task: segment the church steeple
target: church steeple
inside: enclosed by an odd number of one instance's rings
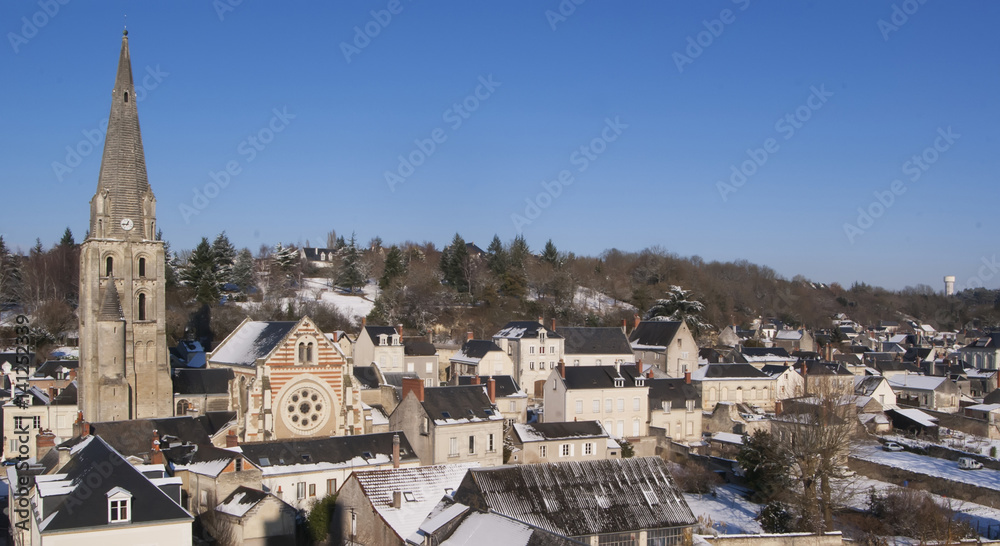
[[[155,200],[148,181],[138,115],[131,65],[127,30],[124,30],[115,82],[112,94],[112,101],[97,190],[91,204],[91,236],[97,238],[123,239],[133,236],[141,240],[155,238]]]

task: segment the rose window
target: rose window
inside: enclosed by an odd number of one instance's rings
[[[326,395],[320,390],[311,386],[297,386],[286,395],[283,405],[283,417],[286,424],[291,428],[300,432],[310,432],[325,424],[328,416],[324,410],[329,404]]]

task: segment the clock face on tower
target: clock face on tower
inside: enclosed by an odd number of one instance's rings
[[[134,226],[133,222],[132,220],[128,218],[124,218],[121,222],[121,228],[125,231],[130,231]]]

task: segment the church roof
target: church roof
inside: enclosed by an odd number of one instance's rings
[[[110,210],[106,211],[107,224],[103,236],[124,239],[126,232],[119,226],[122,219],[129,218],[135,222],[134,229],[138,236],[145,239],[152,239],[155,234],[146,232],[143,210],[143,199],[147,196],[153,198],[148,180],[138,117],[127,33],[123,37],[114,88],[97,190],[96,199],[101,199],[105,192],[110,199]],[[92,214],[90,234],[99,234],[96,224],[96,216]]]
[[[123,312],[116,285],[112,276],[108,281],[101,307],[98,316],[98,320],[103,321],[119,321],[124,320]]]
[[[211,354],[210,362],[249,367],[254,366],[257,360],[270,354],[274,349],[298,323],[293,321],[245,321]]]

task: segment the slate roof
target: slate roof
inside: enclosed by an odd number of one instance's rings
[[[856,395],[871,396],[874,392],[881,384],[884,379],[882,376],[859,376],[854,378],[854,389]]]
[[[386,343],[386,347],[392,344],[392,336],[398,334],[396,328],[389,326],[365,326],[364,330],[367,332],[374,346],[380,346],[380,335],[384,334],[387,336]]]
[[[443,425],[474,421],[503,420],[502,416],[491,402],[487,394],[485,385],[470,385],[464,386],[429,387],[424,389],[424,400],[422,404],[427,415],[439,425]]]
[[[404,338],[404,354],[410,356],[434,356],[437,354],[437,350],[434,345],[423,338]]]
[[[684,378],[669,378],[665,379],[655,379],[647,380],[646,383],[649,387],[649,407],[654,410],[662,407],[662,401],[670,401],[673,408],[683,408],[688,400],[695,400],[695,408],[701,408],[701,396],[698,389],[692,384],[687,384]]]
[[[675,486],[664,461],[658,457],[636,458],[509,466],[470,470],[454,495],[456,502],[478,507],[486,507],[491,511],[534,526],[571,537],[579,537],[636,530],[692,526],[697,522],[680,492]]]
[[[296,325],[295,321],[245,321],[211,354],[210,362],[248,367],[253,367],[258,359],[268,356]]]
[[[500,331],[493,336],[493,338],[505,338],[509,339],[534,338],[538,337],[539,330],[545,331],[548,338],[557,339],[563,338],[561,335],[546,328],[541,323],[534,321],[510,321]]]
[[[637,346],[660,347],[665,347],[672,343],[680,329],[681,321],[643,321],[629,334],[629,340],[633,348]]]
[[[744,347],[741,351],[742,355],[755,357],[768,356],[774,356],[789,360],[793,359],[786,349],[782,347],[773,347],[769,348],[759,347]]]
[[[965,346],[966,349],[995,349],[1000,348],[1000,333],[989,333],[984,336],[979,338]]]
[[[905,389],[935,391],[948,379],[944,377],[915,375],[911,374],[899,374],[886,378],[891,388],[896,389]]]
[[[761,369],[761,371],[772,378],[777,377],[786,372],[790,370],[795,370],[792,367],[783,365],[764,365]]]
[[[599,438],[606,438],[610,436],[599,421],[571,421],[567,422],[532,423],[528,424],[515,423],[513,427],[515,433],[522,443],[568,439]]]
[[[124,320],[123,313],[116,285],[112,276],[106,286],[104,296],[98,314],[97,320],[102,321],[119,321]]]
[[[235,459],[242,457],[239,452],[216,447],[211,444],[198,444],[181,446],[164,451],[164,456],[175,465],[175,470],[187,470],[199,474],[212,477],[216,477]]]
[[[398,536],[404,539],[418,530],[421,523],[447,492],[457,489],[468,469],[474,466],[469,464],[450,464],[407,468],[361,471],[354,472],[348,480],[356,480],[372,507]],[[393,507],[393,494],[396,490],[403,492],[402,504],[399,509]]]
[[[843,376],[854,376],[841,362],[826,362],[815,360],[801,361],[794,366],[799,373],[803,374],[802,366],[807,366],[806,373],[810,376],[834,376],[838,375]]]
[[[452,361],[465,363],[476,364],[487,354],[494,351],[502,352],[501,348],[491,340],[474,340],[467,340],[462,346],[459,352],[455,353],[450,359]]]
[[[485,513],[474,510],[445,498],[433,509],[419,528],[408,540],[413,544],[438,544],[446,546],[584,546],[584,543],[493,513]]]
[[[59,474],[36,478],[44,509],[39,527],[43,533],[93,527],[107,529],[125,525],[152,524],[174,521],[193,521],[193,517],[164,492],[127,461],[101,438],[90,436],[74,448],[69,462],[59,470]],[[107,493],[116,488],[122,488],[132,495],[130,524],[108,524],[108,514]]]
[[[582,354],[593,354],[602,355],[607,354],[632,356],[632,350],[627,337],[620,327],[557,327],[556,332],[564,338],[564,351],[565,355]]]
[[[984,397],[983,402],[989,404],[1000,403],[1000,388],[995,389]]]
[[[211,444],[211,436],[215,434],[236,417],[235,412],[208,412],[204,415],[195,417],[187,416],[153,419],[143,419],[96,423],[91,424],[91,434],[100,437],[119,453],[125,456],[136,456],[141,457],[152,450],[153,431],[157,432],[162,441],[195,444]],[[74,438],[62,444],[64,446],[73,446],[80,442],[81,438]]]
[[[78,402],[78,388],[77,381],[73,380],[71,383],[61,390],[51,402],[52,405],[76,405]]]
[[[235,378],[234,370],[225,368],[205,369],[182,369],[172,370],[173,393],[184,395],[217,394],[229,393],[229,383]]]
[[[713,363],[702,367],[692,373],[692,380],[698,381],[713,380],[748,379],[771,379],[771,377],[760,370],[749,364],[737,363],[728,364],[718,363]]]
[[[777,340],[796,341],[800,340],[804,338],[804,330],[781,330],[776,333],[774,339]]]
[[[308,470],[305,465],[317,465],[324,468],[390,463],[392,459],[393,445],[393,435],[398,434],[400,438],[400,462],[418,461],[404,433],[400,431],[371,434],[317,438],[289,439],[277,441],[242,443],[240,447],[244,457],[262,469],[265,474],[273,474],[277,467],[300,466],[300,471]]]
[[[225,499],[216,508],[217,511],[240,518],[244,516],[258,504],[263,501],[268,497],[268,493],[255,489],[244,486],[239,486]]]
[[[568,390],[581,389],[598,389],[615,388],[615,379],[625,379],[624,387],[635,387],[635,377],[639,375],[636,365],[620,365],[620,373],[616,373],[615,366],[565,366],[565,377],[564,382]]]
[[[508,375],[496,375],[492,376],[479,376],[480,385],[486,385],[488,380],[491,378],[495,381],[495,397],[500,398],[515,396],[523,396],[518,385],[512,376]],[[459,376],[459,385],[472,385],[472,376]]]
[[[363,388],[374,389],[379,388],[379,377],[374,365],[370,365],[366,366],[353,366],[353,375],[360,383]]]
[[[65,367],[67,374],[69,370],[77,370],[79,365],[79,360],[48,360],[37,368],[31,378],[44,378],[57,379],[57,374]]]

